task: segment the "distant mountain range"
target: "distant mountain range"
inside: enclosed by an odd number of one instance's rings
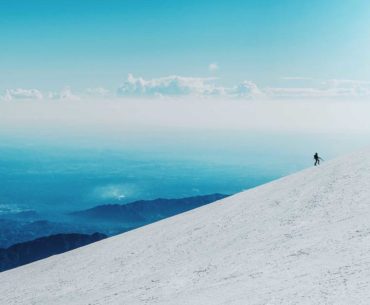
[[[229,195],[220,194],[215,194],[190,197],[178,199],[163,199],[161,198],[153,200],[142,200],[120,205],[118,204],[102,205],[89,209],[70,213],[71,216],[84,220],[93,220],[105,223],[114,223],[124,225],[127,227],[136,227],[144,225],[196,208],[227,197]]]
[[[95,233],[91,235],[71,233],[73,234],[58,234],[40,238],[26,242],[17,244],[5,249],[0,249],[0,272],[20,266],[38,260],[57,254],[59,254],[103,239],[107,237],[106,235],[99,233]]]
[[[73,221],[57,223],[44,220],[35,220],[36,216],[35,212],[30,212],[20,215],[6,215],[7,219],[0,219],[0,255],[0,271],[8,270],[55,254],[59,254],[102,239],[110,235],[114,235],[196,208],[224,198],[229,195],[217,194],[213,194],[177,199],[168,199],[142,200],[120,205],[116,204],[96,206],[90,209],[69,213]],[[99,233],[89,234],[96,231],[103,232]]]
[[[6,248],[12,245],[36,239],[41,237],[63,233],[74,233],[91,234],[95,232],[100,232],[110,236],[125,232],[146,224],[187,211],[226,197],[228,195],[216,194],[211,195],[197,196],[179,199],[166,199],[142,200],[129,203],[122,205],[114,204],[97,206],[91,209],[73,212],[68,215],[62,215],[59,222],[43,219],[41,215],[34,211],[27,211],[18,213],[0,214],[0,248]]]
[[[40,220],[34,219],[26,220],[21,218],[19,219],[13,216],[12,219],[0,218],[0,248],[7,248],[15,244],[21,243],[45,236],[53,235],[63,233],[74,233],[91,234],[100,230],[92,226],[88,226],[88,224],[82,225],[78,223],[73,223],[57,222],[39,219]]]

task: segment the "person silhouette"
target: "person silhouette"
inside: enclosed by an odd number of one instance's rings
[[[314,166],[320,165],[320,160],[324,160],[320,157],[319,156],[317,152],[314,154],[314,159],[315,161]]]

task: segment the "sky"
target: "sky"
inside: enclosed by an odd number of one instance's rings
[[[238,0],[221,1],[187,0],[114,0],[98,1],[0,0],[0,116],[2,127],[39,121],[51,124],[60,121],[66,126],[66,120],[86,122],[86,112],[100,124],[112,117],[118,122],[121,114],[134,124],[144,126],[150,121],[158,125],[186,125],[213,126],[219,123],[218,127],[265,128],[331,130],[336,128],[360,130],[366,125],[364,115],[368,110],[370,98],[370,1],[312,0],[308,1]],[[66,106],[44,106],[47,101],[65,102]],[[192,101],[175,104],[168,101],[178,97]],[[183,120],[182,111],[188,114],[189,120]],[[213,117],[204,119],[211,108]],[[193,102],[205,98],[207,103]],[[226,110],[229,119],[221,117]],[[116,106],[117,100],[122,106]],[[347,113],[345,125],[343,119]]]
[[[283,1],[263,0],[224,1],[182,0],[131,0],[83,1],[61,0],[56,1],[38,0],[0,0],[0,35],[1,39],[0,62],[0,81],[2,89],[20,87],[56,90],[63,86],[69,86],[78,90],[90,87],[105,87],[115,90],[126,78],[129,73],[148,79],[172,75],[195,77],[217,76],[221,82],[228,85],[248,80],[254,81],[261,86],[274,86],[290,77],[302,77],[320,79],[341,79],[370,80],[370,60],[368,55],[370,48],[370,3],[365,0],[343,1],[339,0]]]

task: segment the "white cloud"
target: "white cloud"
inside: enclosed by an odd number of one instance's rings
[[[256,84],[250,81],[245,81],[233,87],[226,87],[215,85],[215,78],[202,78],[192,77],[172,76],[157,78],[149,80],[139,77],[134,77],[131,73],[128,78],[118,90],[117,93],[119,96],[134,97],[151,97],[156,96],[160,97],[169,96],[187,96],[210,97],[224,97],[245,98],[250,99],[264,96],[263,92],[258,87]]]
[[[40,90],[36,89],[24,89],[20,88],[14,89],[6,89],[4,95],[0,99],[4,101],[27,100],[80,100],[81,98],[77,95],[73,93],[69,87],[67,87],[58,92],[51,92],[51,91],[44,93]]]
[[[136,78],[131,74],[129,74],[128,79],[118,88],[117,93],[120,96],[134,96],[138,97],[153,96],[190,96],[188,95],[203,96],[218,95],[222,94],[223,88],[216,87],[213,83],[214,78],[204,78],[190,77],[176,76],[176,75],[146,80],[140,77]]]
[[[279,88],[273,87],[271,88],[266,88],[265,91],[268,96],[272,98],[283,98],[281,99],[288,98],[311,98],[326,97],[330,97],[330,92],[326,91],[327,90],[322,90],[315,88],[285,88],[283,87]]]
[[[208,67],[209,71],[212,72],[217,72],[215,71],[219,70],[219,65],[216,63],[210,63]]]
[[[86,92],[88,95],[101,97],[108,96],[110,92],[110,91],[102,87],[98,87],[94,88],[88,88],[87,87]]]
[[[59,92],[48,92],[47,97],[48,99],[55,100],[69,100],[71,101],[76,100],[80,100],[81,98],[77,95],[74,94],[69,87],[66,87]]]
[[[368,81],[355,80],[343,79],[331,79],[326,81],[325,82],[324,80],[323,85],[330,89],[331,91],[336,93],[338,96],[351,97],[369,97],[370,95],[370,82]]]
[[[331,79],[323,81],[323,84],[328,86],[331,87],[364,87],[362,86],[369,87],[370,85],[370,81],[357,80],[345,79]]]
[[[250,81],[245,81],[232,88],[227,90],[229,96],[234,97],[251,99],[260,97],[264,97],[265,94],[260,90],[256,84]]]
[[[19,100],[34,100],[34,99],[38,100],[43,99],[43,95],[42,92],[36,89],[26,89],[19,88],[15,89],[6,89],[5,92],[4,96],[1,98],[6,101]]]
[[[293,98],[316,98],[339,99],[362,98],[370,99],[370,82],[368,81],[346,80],[334,79],[329,80],[321,81],[320,85],[316,87],[291,87],[287,88],[281,87],[273,87],[265,89],[266,94],[272,98],[288,99]]]

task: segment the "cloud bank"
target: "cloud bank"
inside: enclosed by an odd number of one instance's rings
[[[73,93],[68,86],[60,91],[56,92],[51,91],[43,92],[37,89],[25,89],[21,88],[13,89],[6,89],[3,95],[4,96],[0,96],[0,100],[8,102],[18,100],[59,100],[64,101],[69,100],[73,101],[80,100],[80,96]]]
[[[101,99],[154,98],[181,98],[185,97],[210,99],[211,98],[231,99],[254,100],[289,100],[293,99],[298,100],[350,100],[355,99],[366,100],[370,100],[370,81],[364,81],[340,79],[319,80],[306,77],[283,77],[284,82],[286,82],[285,86],[268,86],[262,87],[250,80],[246,80],[231,86],[224,86],[219,84],[220,80],[213,77],[189,77],[174,75],[163,77],[147,79],[129,74],[127,78],[117,89],[114,93],[102,87],[88,88],[76,93],[67,87],[58,92],[44,91],[37,89],[26,89],[22,88],[12,89],[6,89],[0,97],[2,101],[35,100],[70,101]],[[214,70],[218,68],[217,64],[211,64],[209,68]]]
[[[176,75],[146,80],[140,77],[135,77],[130,73],[127,79],[118,89],[117,92],[118,96],[140,97],[157,96],[161,97],[164,96],[186,96],[190,95],[201,96],[206,96],[223,95],[222,88],[218,87],[213,83],[214,79],[210,78],[185,77]]]
[[[59,92],[48,92],[47,97],[52,100],[65,100],[76,101],[81,99],[80,96],[77,95],[73,93],[69,87],[67,87],[65,88]]]
[[[123,102],[118,102],[114,100],[89,101],[88,103],[82,100],[70,102],[47,102],[40,100],[29,103],[0,103],[0,133],[12,134],[16,132],[25,133],[32,132],[37,135],[54,133],[104,135],[118,135],[135,131],[146,133],[151,133],[157,130],[172,132],[179,130],[186,130],[194,132],[198,130],[214,130],[218,131],[239,130],[254,132],[258,131],[267,132],[312,132],[317,133],[330,132],[339,133],[362,132],[370,133],[370,126],[368,122],[368,114],[370,110],[370,102],[350,102],[336,101],[323,103],[311,100],[298,102],[294,100],[288,101],[279,101],[253,100],[246,102],[242,99],[201,99],[185,98],[176,100],[170,99],[127,99]]]
[[[185,77],[175,75],[166,77],[157,78],[149,80],[139,77],[137,78],[130,74],[127,80],[118,88],[117,95],[123,97],[158,97],[173,96],[171,97],[182,96],[209,97],[223,97],[246,98],[250,99],[263,97],[264,93],[260,90],[256,84],[251,81],[245,81],[232,87],[225,87],[216,84],[216,78],[207,78]]]
[[[19,88],[15,89],[6,89],[2,99],[6,101],[28,99],[34,99],[38,100],[43,99],[43,95],[41,91],[36,89],[26,89]]]
[[[70,136],[76,134],[91,136],[101,135],[105,138],[132,132],[151,133],[157,130],[173,132],[177,130],[189,130],[194,133],[200,130],[232,131],[239,130],[246,132],[273,132],[356,133],[370,133],[370,126],[368,122],[368,114],[370,110],[370,81],[339,80],[335,79],[317,82],[318,86],[296,87],[261,87],[251,81],[245,81],[229,87],[219,85],[216,78],[200,78],[172,76],[150,79],[146,79],[130,75],[115,94],[102,87],[92,88],[76,93],[67,87],[57,92],[43,92],[37,89],[7,89],[0,104],[0,134],[18,134],[28,133],[38,136],[43,134],[47,137],[57,138],[60,133]],[[298,80],[285,80],[293,83]]]

